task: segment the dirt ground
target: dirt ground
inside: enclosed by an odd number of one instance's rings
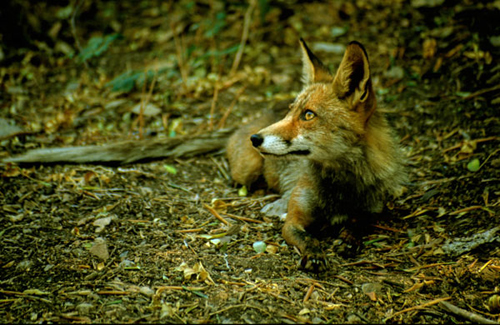
[[[314,275],[298,268],[299,253],[285,243],[281,235],[282,221],[264,216],[259,210],[278,195],[262,190],[247,193],[230,181],[228,165],[223,151],[187,159],[163,159],[123,165],[100,164],[0,165],[0,323],[478,323],[500,322],[500,148],[500,45],[500,1],[397,0],[312,2],[306,1],[97,1],[17,1],[10,1],[0,12],[2,43],[0,47],[0,160],[34,149],[108,143],[128,139],[155,138],[204,133],[214,129],[237,126],[282,100],[293,98],[300,89],[301,62],[298,38],[302,37],[333,72],[350,40],[363,42],[369,55],[379,104],[402,142],[410,178],[406,193],[396,201],[389,203],[380,218],[369,225],[359,253],[352,256],[339,255],[339,238],[327,238],[328,271]],[[265,243],[263,252],[253,248]]]

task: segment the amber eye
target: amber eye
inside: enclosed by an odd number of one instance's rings
[[[308,121],[312,120],[316,115],[315,113],[309,110],[307,110],[303,113],[302,118],[303,120]]]

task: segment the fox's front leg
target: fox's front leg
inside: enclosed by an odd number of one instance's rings
[[[304,181],[299,181],[290,198],[286,220],[282,230],[283,236],[289,245],[293,245],[300,249],[301,255],[300,266],[306,270],[318,272],[326,270],[326,261],[323,253],[320,248],[320,243],[318,239],[314,238],[307,228],[317,223],[313,214],[314,200],[314,192],[307,188],[300,187],[301,183],[305,186]]]

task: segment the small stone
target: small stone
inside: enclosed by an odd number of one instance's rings
[[[262,253],[265,252],[267,246],[265,242],[261,241],[256,241],[258,242],[254,242],[253,245],[254,250],[258,253]]]

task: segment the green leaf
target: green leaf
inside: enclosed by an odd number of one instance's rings
[[[210,38],[208,37],[213,37],[219,33],[226,24],[225,17],[226,19],[226,15],[224,12],[220,12],[216,14],[216,18],[215,21],[210,20],[207,25],[211,28],[204,33],[205,37]]]
[[[236,43],[236,45],[230,47],[222,50],[211,50],[200,56],[195,59],[195,62],[201,61],[207,58],[208,57],[218,57],[234,53],[238,51],[240,45]]]
[[[377,238],[370,240],[364,242],[365,247],[366,246],[374,244],[379,241],[385,240],[389,237],[387,236],[382,235]]]
[[[190,292],[198,296],[203,298],[208,299],[208,296],[207,295],[202,293],[202,292],[194,290],[190,290],[190,289],[184,286],[181,287],[186,291]]]
[[[107,87],[112,87],[111,91],[116,92],[129,92],[134,88],[136,81],[140,76],[142,72],[131,71],[127,71],[104,85]]]
[[[147,72],[136,70],[132,70],[121,74],[105,84],[106,87],[112,87],[112,92],[129,92],[135,87],[136,83],[138,87],[141,87],[145,81],[150,82],[153,78],[156,72],[152,70],[148,70]],[[169,68],[164,68],[159,70],[158,69],[158,74],[164,73]],[[175,74],[175,72],[171,75],[172,69],[167,74],[167,78]]]
[[[121,304],[123,303],[122,299],[119,299],[105,303],[105,305],[114,305]]]
[[[480,168],[480,163],[479,159],[475,158],[474,157],[467,165],[467,169],[472,172],[477,172]]]
[[[70,18],[71,15],[73,11],[73,7],[72,5],[68,5],[68,6],[60,8],[56,13],[56,17],[61,20]]]
[[[466,97],[470,95],[472,93],[468,92],[465,92],[457,91],[455,94],[460,97]]]
[[[246,197],[248,193],[248,191],[246,187],[247,186],[242,186],[238,191],[238,196],[242,197]]]
[[[177,169],[174,167],[170,165],[166,164],[163,166],[168,173],[173,174],[177,174]]]
[[[126,266],[125,265],[124,270],[140,270],[141,268],[141,266],[139,265],[134,265],[130,266]]]
[[[268,0],[260,0],[258,2],[260,15],[259,16],[261,25],[262,24],[264,24],[265,18],[271,7]]]
[[[108,35],[104,37],[96,36],[92,37],[88,42],[87,46],[81,50],[77,58],[79,62],[84,62],[94,57],[98,57],[106,51],[107,51],[109,47],[112,42],[118,39],[122,39],[123,37],[120,33],[116,33],[114,34]]]

